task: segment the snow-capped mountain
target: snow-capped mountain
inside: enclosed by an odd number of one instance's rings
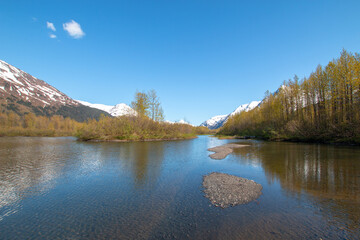
[[[128,115],[136,115],[136,111],[129,106],[124,103],[116,104],[115,106],[100,104],[93,104],[88,102],[77,100],[76,101],[86,106],[104,111],[115,117],[119,116]]]
[[[239,113],[244,111],[247,112],[253,109],[258,106],[261,102],[262,101],[253,101],[247,104],[244,104],[240,105],[237,109],[230,114],[230,116],[232,116]]]
[[[53,115],[60,115],[72,118],[78,121],[83,121],[89,118],[98,118],[102,113],[108,115],[107,113],[102,111],[85,106],[79,103],[68,96],[47,83],[9,64],[4,61],[0,60],[0,107],[2,111],[14,112],[20,115],[32,112],[38,115],[52,116]]]
[[[219,116],[215,116],[202,123],[200,126],[204,126],[209,128],[210,129],[216,129],[221,127],[227,119],[229,115],[217,115]]]
[[[210,129],[217,129],[223,126],[229,118],[230,117],[234,115],[244,111],[246,112],[251,110],[258,106],[261,102],[262,101],[253,101],[247,104],[242,104],[231,113],[227,115],[221,115],[215,116],[202,123],[200,126],[204,126],[209,128]]]
[[[180,120],[176,121],[175,122],[167,120],[165,120],[166,123],[175,124],[187,124],[193,126],[195,126],[183,119]]]
[[[193,126],[192,124],[183,119],[180,120],[175,122],[176,123],[183,124],[187,124]]]
[[[53,105],[70,105],[75,106],[79,105],[78,103],[66,95],[50,85],[43,81],[38,79],[23,71],[1,60],[0,61],[0,95],[6,97],[11,96],[16,97],[25,101],[30,102],[34,105],[43,107]]]

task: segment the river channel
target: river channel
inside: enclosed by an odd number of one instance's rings
[[[221,140],[207,135],[190,140],[157,142],[103,143],[80,142],[73,138],[38,138],[24,137],[0,138],[0,239],[360,239],[360,147],[258,141],[254,140]],[[223,209],[212,205],[204,195],[202,184],[203,176],[212,172],[221,172],[253,180],[263,186],[262,194],[257,200],[247,204]],[[223,160],[213,160],[206,149],[231,142],[243,143],[250,146],[236,149]]]

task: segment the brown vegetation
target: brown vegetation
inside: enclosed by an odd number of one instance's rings
[[[80,140],[102,140],[106,141],[111,140],[121,140],[134,141],[150,139],[154,140],[159,139],[169,140],[174,139],[183,139],[192,138],[199,134],[208,133],[204,127],[196,127],[186,124],[159,122],[151,119],[145,116],[121,116],[116,118],[108,117],[103,117],[98,121],[94,120],[90,120],[79,129],[76,135]]]
[[[122,116],[115,118],[102,116],[99,121],[91,120],[84,124],[77,132],[76,136],[81,140],[87,141],[92,140],[109,141],[114,140],[131,141],[154,140],[167,140],[192,138],[199,134],[209,133],[208,129],[204,127],[194,127],[188,124],[168,123],[163,121],[164,117],[163,111],[158,97],[154,89],[147,93],[138,91],[135,93],[134,100],[131,105],[136,112],[136,116]]]
[[[60,116],[54,116],[50,117],[42,116],[37,116],[33,113],[20,114],[16,112],[3,109],[0,113],[0,136],[76,136],[81,140],[122,140],[126,141],[143,140],[167,140],[192,138],[200,134],[209,134],[211,131],[204,127],[194,127],[188,124],[170,123],[163,122],[163,111],[160,104],[159,99],[154,90],[152,90],[148,93],[136,92],[134,100],[131,105],[137,110],[136,116],[129,116],[111,117],[102,115],[99,120],[93,119],[81,123],[71,119]]]
[[[72,136],[81,125],[83,124],[69,118],[65,118],[61,116],[51,116],[53,117],[37,116],[32,113],[26,114],[22,116],[16,114],[12,112],[6,113],[0,113],[0,136]]]
[[[300,81],[296,75],[293,80],[286,81],[279,90],[273,94],[267,92],[265,98],[260,106],[248,112],[243,112],[230,118],[218,134],[225,135],[253,135],[269,139],[284,139],[310,141],[333,142],[360,143],[360,55],[348,53],[344,49],[340,57],[332,61],[325,67],[318,66],[315,72],[311,73],[309,77],[305,78]]]

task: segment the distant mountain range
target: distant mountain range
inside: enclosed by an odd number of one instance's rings
[[[246,112],[251,110],[258,106],[261,102],[262,101],[253,101],[247,104],[243,104],[241,105],[232,112],[229,114],[225,115],[221,115],[215,116],[202,123],[200,126],[204,126],[209,128],[210,129],[217,129],[223,126],[230,117],[234,115],[244,111]]]
[[[65,117],[69,117],[78,121],[84,121],[90,118],[98,119],[102,113],[107,116],[111,115],[105,111],[104,111],[86,106],[74,100],[47,83],[1,60],[0,61],[0,111],[5,112],[14,112],[19,115],[23,115],[27,113],[34,113],[38,115],[50,116],[55,115],[60,115]]]
[[[79,100],[75,100],[78,102],[83,105],[93,108],[101,110],[106,112],[112,116],[117,117],[117,116],[130,115],[136,115],[136,111],[126,104],[124,103],[117,104],[113,106],[109,105],[99,104],[94,104],[87,102]]]
[[[19,115],[23,115],[31,112],[36,114],[45,116],[60,115],[64,117],[69,117],[78,121],[84,121],[90,118],[100,119],[101,114],[107,116],[136,115],[136,111],[124,103],[113,106],[101,104],[94,104],[79,100],[75,100],[66,95],[47,83],[9,64],[4,61],[0,60],[0,112],[14,112]],[[210,129],[216,129],[222,126],[227,121],[230,116],[243,111],[248,111],[259,105],[260,101],[254,101],[250,103],[241,105],[234,111],[227,115],[215,116],[204,122],[199,126],[204,126]],[[173,123],[180,123],[189,124],[188,122],[182,120]]]
[[[194,126],[194,125],[190,123],[183,119],[181,119],[177,121],[173,121],[165,120],[165,122],[173,124],[185,124],[189,125]]]

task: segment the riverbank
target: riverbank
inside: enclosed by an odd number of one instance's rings
[[[213,135],[219,139],[250,139],[266,141],[273,142],[288,142],[316,144],[336,145],[349,146],[360,146],[360,139],[327,139],[329,140],[323,139],[306,138],[292,137],[288,137],[284,136],[278,137],[263,137],[251,136],[225,135]]]
[[[231,139],[250,139],[254,137],[252,136],[235,136],[219,135],[214,135],[214,137],[218,137],[217,138],[222,140]]]
[[[89,121],[77,130],[76,136],[79,140],[88,141],[137,141],[174,140],[194,138],[199,134],[203,134],[208,133],[206,127],[195,127],[188,124],[172,123],[153,121],[152,119],[145,117],[124,116],[114,118],[106,117],[102,118],[98,121]]]
[[[51,131],[35,131],[37,132],[25,130],[23,131],[8,131],[4,133],[4,132],[0,131],[0,138],[3,137],[76,137],[78,141],[89,142],[144,142],[165,141],[166,141],[189,140],[197,138],[197,135],[186,136],[180,137],[174,137],[156,138],[152,138],[120,139],[81,139],[76,136],[76,134],[66,132],[62,133]]]
[[[36,129],[14,128],[16,129],[0,129],[0,137],[16,137],[20,136],[27,137],[63,137],[72,136],[76,135],[73,132],[63,131],[50,130]]]
[[[94,142],[144,142],[169,141],[188,140],[194,139],[198,137],[196,136],[189,136],[187,137],[168,138],[154,138],[136,139],[94,139],[86,140],[78,139],[79,141]]]

